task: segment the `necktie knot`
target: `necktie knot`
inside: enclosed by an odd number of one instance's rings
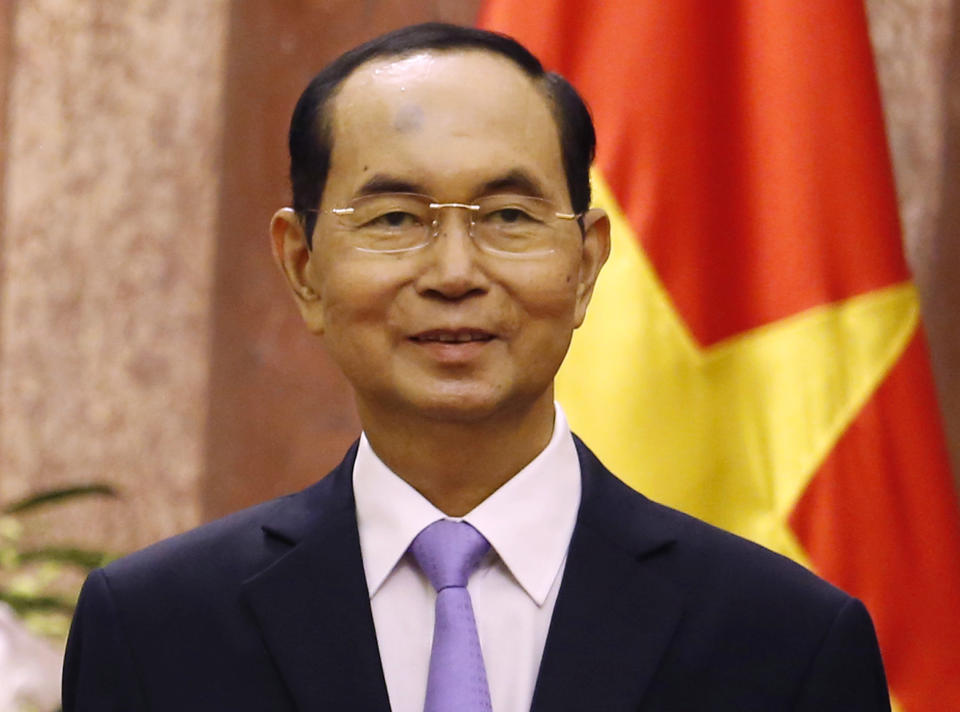
[[[437,591],[452,587],[465,587],[470,576],[477,567],[490,546],[484,537],[468,523],[449,520],[438,520],[425,528],[416,536],[410,546],[410,550],[420,568]]]

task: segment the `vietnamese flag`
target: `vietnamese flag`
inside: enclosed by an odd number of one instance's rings
[[[914,289],[903,257],[896,203],[864,9],[859,1],[803,0],[701,2],[694,0],[486,0],[478,24],[513,35],[582,90],[599,130],[593,201],[609,210],[614,224],[614,247],[589,313],[558,378],[558,393],[574,428],[613,470],[642,492],[790,555],[865,602],[876,623],[895,704],[908,711],[960,709],[960,526]]]

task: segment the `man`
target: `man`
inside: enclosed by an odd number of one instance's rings
[[[434,24],[407,28],[369,42],[337,59],[310,83],[295,110],[290,133],[294,208],[278,211],[270,225],[274,252],[307,326],[321,338],[354,387],[364,434],[335,471],[307,490],[225,518],[119,561],[91,575],[81,595],[65,661],[64,710],[73,710],[733,710],[889,710],[883,671],[870,619],[861,604],[777,555],[647,500],[620,484],[573,435],[553,400],[553,380],[609,250],[609,223],[602,211],[589,209],[589,168],[595,142],[589,115],[575,91],[510,39],[476,30]]]

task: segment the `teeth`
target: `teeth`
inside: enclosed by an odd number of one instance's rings
[[[419,338],[419,340],[428,341],[435,341],[445,343],[464,343],[472,341],[479,341],[488,340],[489,336],[485,334],[457,333],[432,333],[434,334],[425,335]]]
[[[476,337],[474,335],[466,334],[445,334],[436,336],[436,340],[446,343],[462,343],[474,340]]]

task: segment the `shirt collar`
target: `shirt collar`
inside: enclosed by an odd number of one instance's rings
[[[581,483],[579,463],[574,443],[563,410],[556,404],[552,439],[538,456],[463,518],[483,534],[525,592],[539,605],[543,604],[563,564],[579,508]],[[369,594],[373,597],[406,551],[413,538],[426,526],[446,516],[383,463],[373,451],[365,435],[361,436],[353,472],[353,480],[362,557]]]

